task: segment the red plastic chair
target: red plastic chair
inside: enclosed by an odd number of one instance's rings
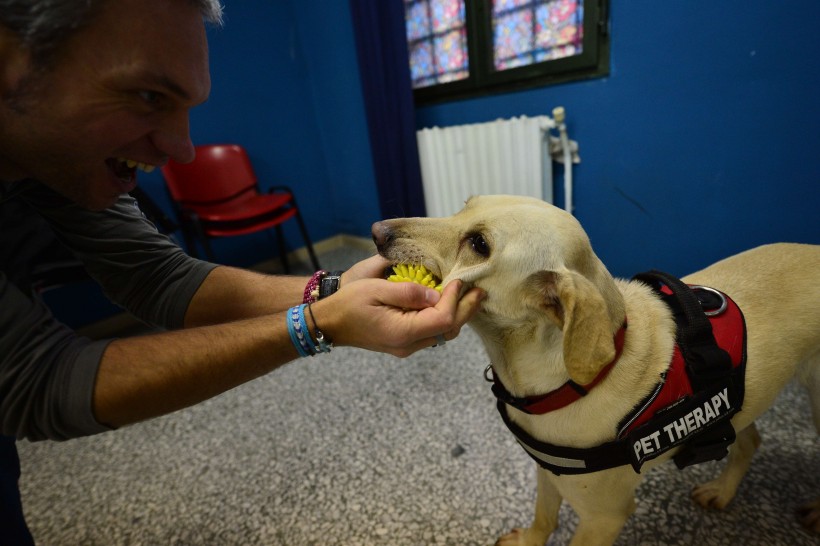
[[[268,193],[260,193],[250,160],[245,150],[240,145],[228,144],[224,145],[196,145],[196,159],[191,163],[183,164],[170,161],[162,170],[170,195],[177,209],[184,235],[190,252],[196,256],[195,242],[199,242],[205,250],[208,260],[215,261],[213,252],[209,242],[210,238],[243,235],[275,227],[276,231],[279,253],[286,274],[290,272],[281,224],[291,218],[296,218],[315,270],[321,269],[292,191],[286,186],[272,187]]]

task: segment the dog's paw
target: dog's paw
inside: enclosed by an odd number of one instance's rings
[[[691,496],[694,501],[703,508],[723,510],[733,498],[735,493],[734,489],[728,492],[723,481],[718,479],[699,485],[692,489]]]
[[[809,530],[820,534],[820,497],[814,501],[805,504],[798,508],[797,513],[801,524]]]
[[[495,546],[543,546],[547,537],[537,537],[535,532],[529,528],[525,529],[519,528],[515,528],[509,533],[501,537],[496,541]]]

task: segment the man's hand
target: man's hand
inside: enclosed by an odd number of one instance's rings
[[[385,270],[393,264],[378,254],[354,264],[351,268],[344,272],[341,278],[341,285],[363,279],[383,279]]]
[[[462,282],[458,280],[448,283],[440,295],[436,290],[412,283],[394,283],[379,279],[364,279],[355,282],[343,283],[340,290],[332,296],[313,304],[314,315],[322,331],[337,345],[349,345],[405,357],[419,350],[437,344],[436,336],[442,335],[448,340],[455,338],[464,324],[478,311],[486,293],[475,287],[461,296]],[[362,266],[361,271],[367,271],[367,266],[384,268],[387,261],[380,259],[371,258],[355,266]]]

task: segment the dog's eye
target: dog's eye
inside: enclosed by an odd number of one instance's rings
[[[476,253],[480,255],[485,257],[490,255],[490,248],[486,241],[481,234],[475,234],[470,237],[470,241],[473,248]]]

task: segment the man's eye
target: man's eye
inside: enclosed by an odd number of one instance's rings
[[[143,101],[150,104],[156,104],[161,101],[162,96],[160,93],[146,90],[138,91],[138,94]]]

